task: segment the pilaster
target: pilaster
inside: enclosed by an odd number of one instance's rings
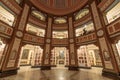
[[[118,68],[114,53],[112,49],[111,41],[108,36],[109,36],[107,32],[106,28],[102,14],[102,11],[101,13],[99,9],[98,9],[96,1],[95,0],[90,3],[90,7],[92,15],[93,20],[94,22],[95,30],[97,37],[97,41],[99,45],[101,58],[102,59],[103,67],[103,71],[102,71],[104,76],[104,74],[106,75],[110,75],[112,74],[113,76],[117,76],[119,71]]]
[[[2,66],[1,70],[0,77],[2,77],[15,74],[17,73],[18,64],[20,53],[21,45],[24,34],[25,29],[28,18],[28,14],[30,9],[29,5],[25,4],[24,5],[23,10],[20,15],[17,16],[17,21],[15,25],[13,34],[10,41],[8,42],[10,42],[7,50],[6,53]]]
[[[77,51],[75,39],[75,32],[73,22],[73,17],[72,16],[68,16],[68,31],[69,45],[69,67],[68,65],[70,71],[71,70],[78,70],[78,64],[77,55]]]
[[[53,19],[50,17],[48,17],[48,21],[46,30],[45,39],[44,49],[43,54],[42,63],[41,70],[51,69],[51,63],[50,65],[51,61],[50,62],[51,54],[51,47],[52,33],[52,25]]]

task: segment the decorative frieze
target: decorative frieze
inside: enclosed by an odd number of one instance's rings
[[[68,30],[68,24],[53,24],[52,27],[53,25],[53,30]]]
[[[55,45],[67,45],[68,43],[68,39],[59,39],[53,38],[52,40],[52,44]]]
[[[81,43],[89,41],[96,40],[97,38],[95,33],[93,33],[83,36],[81,36],[76,38],[76,43]]]
[[[120,19],[117,20],[111,24],[107,26],[107,30],[109,35],[111,35],[119,32],[120,30]]]
[[[29,34],[26,33],[24,36],[23,40],[28,41],[35,43],[42,43],[43,45],[44,41],[44,38],[43,38]]]
[[[0,33],[2,33],[6,35],[11,36],[13,32],[13,28],[12,28],[9,26],[1,22],[0,23]]]

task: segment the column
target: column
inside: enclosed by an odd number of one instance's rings
[[[114,53],[112,49],[111,42],[109,38],[109,35],[107,33],[106,26],[105,26],[102,14],[102,11],[101,13],[97,7],[96,2],[95,0],[94,0],[90,2],[90,7],[92,15],[92,16],[94,23],[96,33],[97,37],[98,44],[100,49],[100,53],[102,60],[103,65],[103,69],[102,74],[105,75],[112,75],[117,76],[118,74],[118,68],[117,61],[116,61]]]
[[[2,77],[15,74],[17,73],[18,65],[19,62],[17,61],[19,61],[20,51],[22,45],[21,45],[24,34],[23,34],[25,30],[26,23],[27,21],[30,8],[27,4],[24,4],[24,7],[20,15],[17,16],[17,18],[16,25],[15,25],[13,34],[10,40],[9,41],[8,51],[7,49],[6,53],[3,64],[2,65],[0,76],[1,77]]]
[[[51,69],[50,59],[51,57],[51,51],[52,45],[51,47],[52,33],[52,25],[53,19],[50,17],[48,17],[48,21],[46,30],[45,41],[43,53],[42,63],[41,70]]]
[[[69,67],[68,65],[70,71],[71,70],[78,70],[78,65],[77,54],[77,50],[76,46],[75,42],[76,44],[75,39],[75,31],[73,23],[73,18],[74,17],[70,16],[68,18],[68,31],[69,45]]]

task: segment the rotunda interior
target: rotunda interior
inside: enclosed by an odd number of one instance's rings
[[[26,71],[26,70],[30,71],[34,71],[29,73],[25,73],[27,74],[35,73],[31,76],[32,77],[26,76],[26,80],[37,80],[42,75],[44,75],[40,80],[52,80],[51,77],[47,77],[51,71],[58,76],[52,76],[56,79],[53,80],[96,80],[93,76],[94,76],[93,72],[95,71],[95,75],[97,76],[98,80],[120,80],[120,0],[0,0],[0,78],[3,80],[18,80],[20,79],[25,80],[25,78],[19,76],[22,74],[21,71]],[[69,76],[69,71],[77,71],[78,73],[71,76],[83,75],[81,79],[80,76],[76,77],[66,77]],[[38,74],[39,74],[38,78],[33,77],[34,74]],[[65,74],[65,77],[59,77],[61,74]],[[14,76],[13,79],[8,77],[8,76]],[[37,69],[38,72],[33,72]],[[87,75],[92,75],[88,77]],[[14,75],[16,75],[16,79],[15,77]],[[88,73],[83,73],[86,72]]]

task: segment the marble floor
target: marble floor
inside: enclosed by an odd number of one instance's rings
[[[3,78],[0,78],[0,80],[114,80],[109,78],[108,78],[101,75],[102,68],[98,68],[94,67],[91,69],[81,69],[78,71],[70,71],[66,69],[68,68],[64,68],[58,67],[59,68],[54,68],[51,70],[44,70],[42,71],[38,68],[31,68],[27,66],[28,67],[21,67],[20,70],[19,70],[17,75],[7,77]]]

